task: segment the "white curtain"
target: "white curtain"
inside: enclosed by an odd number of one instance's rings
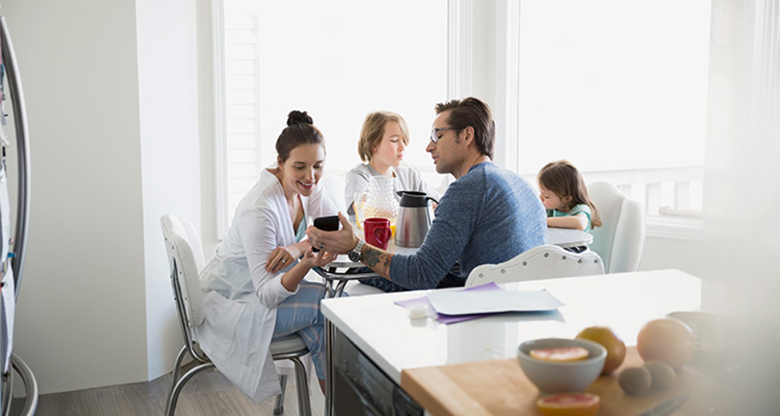
[[[715,275],[728,285],[725,307],[722,312],[731,318],[724,341],[733,363],[739,364],[730,372],[739,403],[735,403],[743,414],[776,414],[780,399],[776,393],[780,377],[776,370],[780,365],[776,351],[780,336],[780,301],[780,275],[776,260],[780,245],[780,221],[777,216],[780,205],[780,187],[777,182],[780,151],[780,0],[714,0],[712,10],[712,36],[705,191],[706,213],[714,231],[710,261]]]
[[[777,210],[780,206],[780,192],[777,183],[777,159],[780,154],[780,130],[778,124],[780,109],[780,0],[714,0],[712,10],[712,38],[710,56],[710,83],[709,87],[705,192],[706,214],[715,231],[714,240],[721,249],[725,250],[723,259],[734,259],[735,252],[741,254],[740,261],[730,261],[722,270],[732,276],[748,274],[762,282],[778,272],[768,269],[768,261],[780,246],[776,237],[780,232]]]

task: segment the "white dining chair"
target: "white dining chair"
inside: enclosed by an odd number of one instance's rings
[[[201,242],[196,230],[189,221],[167,214],[161,217],[161,224],[171,271],[171,281],[174,297],[185,344],[177,355],[173,371],[171,388],[167,399],[165,416],[174,416],[179,394],[187,381],[204,370],[215,368],[208,356],[196,347],[197,343],[195,328],[203,323],[205,318],[203,307],[203,293],[200,285],[199,274],[205,264]],[[310,353],[298,334],[293,334],[272,341],[270,348],[273,360],[289,360],[293,362],[297,386],[299,415],[311,416],[311,411],[307,373],[300,358]],[[282,392],[275,400],[274,415],[283,413],[283,402],[287,375],[283,373],[280,377]],[[181,375],[183,361],[188,353],[199,363]]]
[[[345,190],[345,177],[338,174],[327,173],[321,178],[319,184],[324,188],[331,199],[338,209],[346,215],[345,198],[344,194]]]
[[[645,218],[643,209],[640,203],[627,197],[612,184],[605,182],[594,182],[588,186],[588,193],[598,211],[603,225],[590,231],[595,239],[589,248],[599,254],[603,260],[606,273],[634,272],[638,270],[642,255],[645,237]]]
[[[571,252],[555,245],[542,245],[530,249],[505,262],[497,264],[485,264],[475,267],[470,273],[466,280],[465,287],[476,286],[492,282],[503,283],[553,278],[583,276],[604,274],[603,263],[599,255],[590,250],[580,253]]]

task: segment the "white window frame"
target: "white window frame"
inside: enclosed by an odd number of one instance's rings
[[[224,17],[222,0],[211,0],[212,24],[213,78],[214,139],[215,175],[216,232],[217,239],[221,240],[228,230],[229,226],[228,200],[227,195],[226,119],[225,98],[225,72],[224,63],[225,57],[224,44],[225,40],[224,33]]]

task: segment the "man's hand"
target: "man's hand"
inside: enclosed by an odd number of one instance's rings
[[[344,254],[348,253],[357,243],[358,239],[354,234],[352,226],[342,212],[340,211],[338,215],[343,227],[337,231],[324,231],[312,226],[308,227],[306,233],[312,246],[329,253]]]

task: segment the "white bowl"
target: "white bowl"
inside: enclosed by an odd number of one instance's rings
[[[523,371],[530,381],[534,383],[542,394],[562,392],[577,392],[582,391],[592,384],[601,373],[607,353],[606,349],[600,344],[588,340],[578,339],[545,338],[523,342],[518,349],[518,360]],[[530,356],[529,352],[534,349],[545,349],[550,348],[573,347],[584,347],[588,352],[587,358],[581,360],[565,362],[559,362],[540,360]]]

